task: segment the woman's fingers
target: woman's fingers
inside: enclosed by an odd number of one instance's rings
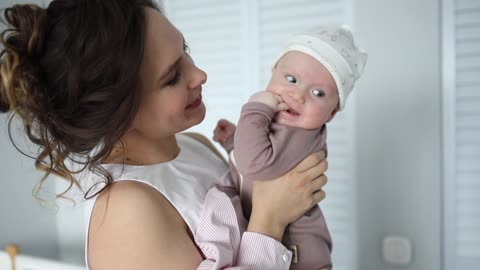
[[[317,204],[325,198],[326,194],[322,189],[325,185],[327,182],[327,177],[323,174],[313,180],[312,183],[312,207]]]
[[[328,168],[328,161],[325,159],[319,163],[304,172],[306,179],[315,179],[319,177],[325,173]]]
[[[311,192],[313,193],[323,188],[327,182],[327,177],[323,174],[313,180],[311,183],[312,183],[311,187]]]
[[[318,191],[312,194],[312,198],[313,204],[310,206],[312,207],[314,206],[324,199],[326,195],[324,191],[322,190],[318,190]]]
[[[325,158],[325,154],[326,155],[324,150],[322,150],[312,154],[307,157],[294,168],[295,173],[296,172],[303,172],[308,170],[322,162]]]

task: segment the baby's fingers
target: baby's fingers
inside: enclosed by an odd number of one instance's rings
[[[289,109],[288,105],[284,102],[280,102],[282,103],[277,104],[276,111],[275,109],[276,113],[278,111],[284,111]]]
[[[217,142],[222,142],[226,139],[224,138],[225,136],[225,132],[222,128],[217,126],[214,131],[213,140]]]
[[[230,124],[230,122],[228,120],[224,119],[220,119],[217,124],[217,126],[221,126],[219,127],[224,128]]]

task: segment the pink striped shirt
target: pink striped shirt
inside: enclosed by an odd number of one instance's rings
[[[202,209],[199,225],[195,234],[195,242],[204,254],[205,258],[197,269],[202,270],[226,269],[259,270],[275,269],[276,270],[289,269],[292,257],[292,253],[279,242],[272,238],[261,234],[246,231],[247,222],[243,216],[240,198],[232,191],[222,186],[214,186],[207,193]]]

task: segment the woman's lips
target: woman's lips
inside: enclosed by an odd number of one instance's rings
[[[186,109],[192,109],[197,107],[201,105],[202,103],[202,96],[200,95],[199,97],[186,107]]]

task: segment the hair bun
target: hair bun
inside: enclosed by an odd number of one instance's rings
[[[6,40],[7,44],[13,49],[17,49],[18,52],[22,52],[28,54],[26,56],[35,57],[42,53],[43,49],[44,30],[47,19],[47,14],[46,10],[39,6],[31,4],[19,4],[9,8],[5,9],[4,15],[9,27],[12,27],[1,34],[6,33],[10,34]]]
[[[4,10],[2,21],[6,26],[6,30],[2,31],[0,37],[0,43],[3,48],[0,54],[1,58],[0,71],[0,112],[16,111],[22,114],[30,106],[25,101],[30,99],[30,104],[32,97],[39,95],[31,93],[42,85],[39,80],[42,78],[39,63],[39,59],[43,53],[44,33],[45,26],[47,22],[47,14],[46,10],[39,6],[31,4],[18,4]]]
[[[0,113],[5,113],[9,111],[9,105],[5,102],[4,102],[3,98],[0,97]]]

